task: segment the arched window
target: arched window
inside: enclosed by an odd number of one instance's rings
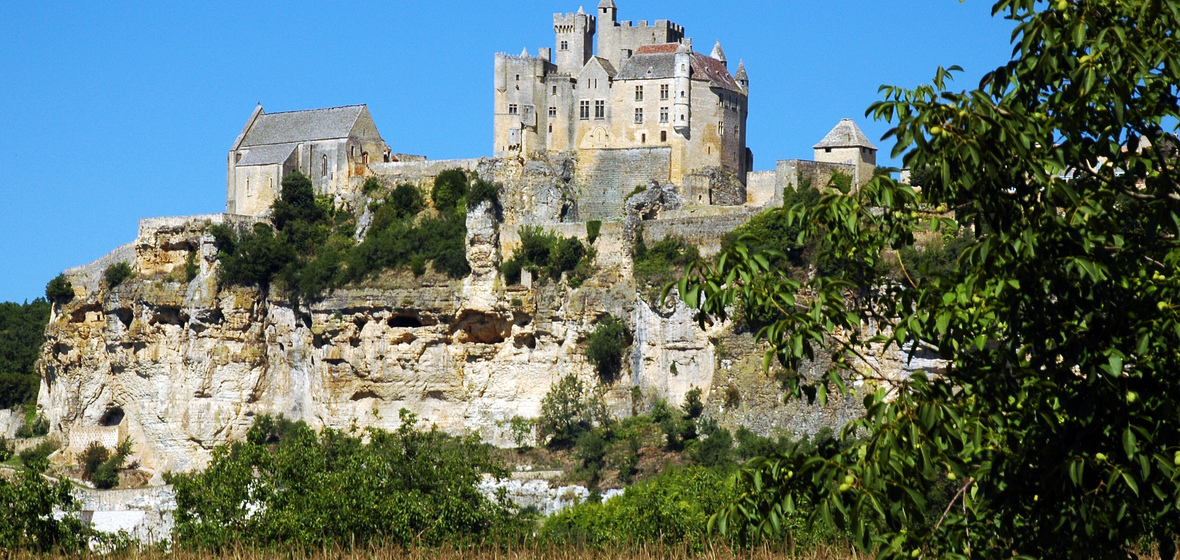
[[[369,161],[368,160],[369,156],[368,152],[362,152],[362,164],[367,165]]]
[[[326,155],[322,155],[322,165],[321,176],[325,178],[328,174],[328,160]]]

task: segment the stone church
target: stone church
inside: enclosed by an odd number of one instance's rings
[[[227,214],[260,215],[267,211],[278,194],[282,177],[296,169],[310,178],[317,194],[330,196],[359,191],[361,182],[372,173],[368,164],[392,159],[391,151],[379,134],[367,107],[362,105],[273,113],[265,113],[260,103],[254,110],[229,151],[227,162]]]
[[[751,151],[745,146],[749,83],[744,64],[740,62],[732,75],[719,41],[708,56],[695,51],[683,27],[669,21],[618,21],[618,8],[613,0],[601,0],[595,15],[579,12],[553,15],[555,48],[541,47],[535,57],[526,50],[517,56],[496,54],[494,69],[494,157],[526,157],[548,153],[573,152],[593,158],[596,152],[625,149],[667,149],[668,181],[682,186],[690,173],[719,168],[743,184],[754,163]]]

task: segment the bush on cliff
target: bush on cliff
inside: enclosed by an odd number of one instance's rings
[[[657,304],[662,289],[682,274],[687,266],[699,259],[699,251],[696,246],[690,244],[682,238],[675,236],[667,236],[649,248],[644,241],[642,230],[636,232],[636,240],[632,254],[634,267],[633,272],[637,288],[648,303]]]
[[[519,231],[521,245],[514,251],[513,256],[501,265],[501,270],[508,284],[519,284],[521,270],[528,270],[538,279],[559,279],[563,273],[570,272],[568,279],[572,287],[577,287],[593,273],[593,261],[596,255],[594,249],[589,249],[578,239],[574,237],[565,238],[538,226],[522,226]]]
[[[72,284],[62,272],[50,281],[46,287],[46,297],[49,302],[60,304],[69,303],[75,296]]]
[[[245,541],[267,548],[286,546],[309,548],[362,546],[375,543],[406,545],[457,545],[507,541],[523,533],[524,523],[507,505],[490,500],[477,489],[484,473],[503,478],[508,473],[490,457],[488,448],[477,436],[451,437],[433,427],[419,430],[417,417],[403,409],[400,428],[393,432],[377,429],[340,431],[327,428],[318,434],[301,423],[261,426],[261,416],[247,441],[216,448],[208,468],[203,472],[167,475],[177,494],[176,536],[181,546],[204,549],[222,549]]]
[[[587,359],[593,364],[600,380],[605,384],[610,384],[617,380],[622,370],[622,363],[624,352],[631,344],[626,322],[606,313],[597,323],[594,330],[588,337],[586,352]]]

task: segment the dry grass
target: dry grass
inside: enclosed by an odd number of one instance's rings
[[[794,552],[767,547],[734,550],[722,544],[709,545],[699,551],[673,545],[648,544],[629,547],[605,548],[587,548],[549,545],[532,547],[526,546],[505,550],[490,548],[479,549],[427,548],[405,550],[398,546],[345,550],[339,548],[313,551],[289,550],[270,551],[241,547],[217,553],[182,551],[167,553],[152,550],[106,555],[113,560],[401,560],[668,560],[683,559],[706,560],[759,560],[782,559],[815,560],[868,560],[868,556],[857,554],[847,547],[823,547],[800,549]],[[30,552],[0,551],[0,558],[16,560],[79,560],[80,556],[56,554],[43,555]]]

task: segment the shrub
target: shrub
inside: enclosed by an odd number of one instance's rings
[[[692,447],[690,454],[693,461],[705,467],[727,467],[734,464],[733,457],[733,438],[728,429],[721,427],[712,419],[704,419],[700,422],[701,426],[700,433],[706,437]]]
[[[828,186],[835,189],[844,194],[848,194],[851,190],[853,177],[849,174],[838,171],[833,171],[830,177]]]
[[[602,223],[601,220],[591,220],[586,223],[587,233],[587,239],[589,244],[594,244],[600,232]]]
[[[636,283],[643,293],[643,297],[649,302],[656,303],[663,288],[678,278],[689,264],[699,259],[699,250],[679,237],[667,236],[649,249],[644,241],[642,231],[636,233],[636,241],[632,254],[634,266],[633,271]]]
[[[633,435],[627,439],[628,449],[619,466],[619,477],[622,482],[629,484],[638,472],[639,452],[641,448],[641,444],[638,435]]]
[[[111,455],[110,451],[99,442],[94,441],[86,448],[80,456],[79,460],[83,469],[83,479],[89,479],[102,464],[108,461]]]
[[[452,437],[434,428],[420,430],[416,416],[403,409],[400,414],[401,426],[393,433],[370,427],[363,434],[326,429],[317,434],[305,425],[292,423],[278,446],[258,442],[275,427],[253,428],[247,441],[216,448],[206,471],[168,475],[176,493],[176,537],[181,546],[220,550],[246,541],[265,547],[315,548],[364,546],[374,543],[429,546],[474,544],[516,534],[525,527],[506,505],[490,500],[478,491],[483,475],[508,476],[477,436]]]
[[[391,208],[399,218],[410,217],[417,215],[423,209],[425,205],[424,197],[417,187],[409,184],[401,184],[396,187],[387,199],[386,207]]]
[[[510,285],[519,284],[521,275],[522,265],[520,260],[514,258],[503,262],[500,267],[500,271],[504,276],[506,283]]]
[[[61,273],[49,282],[46,287],[46,297],[48,301],[59,304],[69,303],[75,296],[72,284],[63,273]]]
[[[431,194],[431,198],[435,207],[441,211],[446,211],[455,208],[459,200],[467,194],[467,175],[460,169],[444,170],[436,177]]]
[[[89,533],[74,513],[77,509],[69,484],[55,483],[41,476],[41,469],[31,468],[12,477],[0,476],[0,513],[0,549],[8,553],[19,550],[27,550],[48,557],[52,551],[76,556],[87,549]],[[64,516],[56,516],[57,512],[65,512]],[[48,463],[40,463],[43,469]]]
[[[410,264],[412,273],[416,277],[420,276],[426,272],[426,261],[424,256],[420,254],[416,254],[411,257]]]
[[[537,432],[538,442],[545,441],[550,448],[567,448],[573,445],[584,432],[593,429],[596,425],[603,426],[609,423],[605,404],[600,394],[590,390],[573,374],[568,374],[553,385],[542,401],[541,414],[537,421]]]
[[[688,544],[690,548],[699,549],[708,537],[707,523],[711,514],[736,497],[724,471],[693,466],[682,469],[671,468],[652,479],[627,487],[622,495],[600,504],[584,503],[561,511],[546,519],[539,532],[542,539],[595,546],[612,545],[630,545],[659,542]]]
[[[184,269],[184,281],[187,283],[196,278],[200,271],[200,266],[196,263],[197,253],[196,251],[190,250],[186,258]]]
[[[110,489],[115,488],[118,484],[119,478],[117,469],[110,461],[100,464],[91,476],[91,480],[97,489]]]
[[[592,262],[595,256],[593,251],[588,251],[581,241],[576,238],[561,237],[538,226],[523,226],[519,231],[521,244],[510,258],[501,265],[501,271],[509,284],[519,283],[520,270],[527,269],[541,273],[554,280],[560,278],[563,272],[573,272],[570,277],[572,286],[576,287],[593,272]]]
[[[604,383],[609,384],[617,380],[622,369],[622,360],[624,351],[630,344],[626,323],[606,313],[598,322],[593,332],[589,335],[586,353],[587,359],[593,364],[600,379]]]
[[[26,414],[25,422],[16,432],[16,437],[22,439],[42,436],[48,434],[49,426],[47,419],[42,415],[38,414],[34,416],[33,413],[35,409],[30,406],[26,406],[27,413]]]
[[[60,444],[55,440],[50,437],[35,446],[21,451],[19,455],[22,462],[28,468],[38,471],[42,471],[48,467],[48,456],[55,452],[60,448]]]
[[[704,406],[701,400],[702,391],[698,388],[693,388],[686,393],[685,397],[685,401],[682,405],[683,412],[690,418],[696,419],[700,417],[704,410]]]
[[[599,482],[607,451],[607,441],[603,434],[600,430],[592,428],[583,432],[577,439],[575,445],[575,455],[580,463],[580,467],[587,480],[588,487],[596,488]]]
[[[509,422],[511,436],[518,449],[524,449],[532,438],[534,429],[535,421],[518,415],[514,415]]]
[[[363,182],[362,189],[363,194],[369,196],[381,189],[381,182],[375,177],[369,177]]]
[[[103,273],[103,278],[108,288],[114,288],[122,283],[133,275],[133,271],[131,265],[126,262],[120,262],[107,266]]]
[[[470,189],[467,194],[467,208],[473,209],[483,202],[490,201],[494,208],[498,209],[500,204],[499,197],[499,187],[491,182],[480,179],[477,179],[472,182]]]
[[[12,450],[9,445],[7,438],[0,434],[0,463],[8,461],[12,456]]]

